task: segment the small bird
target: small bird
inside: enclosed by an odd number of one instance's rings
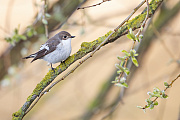
[[[31,63],[36,60],[38,59],[42,59],[46,61],[50,64],[51,64],[51,68],[54,72],[54,67],[53,69],[52,64],[64,61],[65,60],[70,56],[71,50],[71,39],[75,37],[76,36],[71,36],[71,34],[65,31],[62,31],[58,33],[54,36],[47,40],[48,41],[44,44],[42,44],[38,52],[35,53],[23,58],[24,59],[33,58],[33,61],[32,59]]]

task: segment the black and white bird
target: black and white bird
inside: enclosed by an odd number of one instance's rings
[[[52,64],[64,61],[65,60],[70,56],[71,50],[71,39],[75,37],[76,36],[71,36],[71,34],[65,31],[62,31],[58,33],[54,36],[49,39],[48,40],[45,44],[41,45],[41,46],[38,52],[35,53],[23,58],[24,59],[33,58],[33,61],[32,59],[31,63],[36,60],[38,59],[42,59],[46,61],[50,64],[51,64],[51,68],[54,72],[54,67],[53,69]]]

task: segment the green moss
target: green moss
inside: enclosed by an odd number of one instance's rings
[[[68,58],[65,62],[66,65],[73,63],[75,56],[73,55],[69,57]]]
[[[18,111],[12,114],[12,118],[13,116],[12,120],[22,120],[23,114],[24,116],[24,111],[21,110],[23,109],[19,109]]]
[[[105,37],[108,37],[113,31],[110,30],[106,35],[105,33]]]
[[[32,94],[27,98],[27,102],[29,102],[31,100],[32,96]]]
[[[146,12],[142,14],[137,16],[131,20],[130,20],[127,22],[128,28],[136,28],[140,26],[141,26],[142,23],[146,16]]]

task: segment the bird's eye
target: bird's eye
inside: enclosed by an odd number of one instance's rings
[[[64,36],[62,37],[66,39],[68,37],[69,36]]]

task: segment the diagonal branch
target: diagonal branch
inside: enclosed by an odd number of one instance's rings
[[[145,8],[145,10],[142,13],[134,18],[135,19],[130,20],[124,25],[118,29],[118,27],[114,32],[110,31],[108,33],[101,37],[91,42],[84,42],[81,44],[81,48],[74,54],[67,59],[67,60],[63,62],[58,66],[56,67],[55,72],[55,74],[53,71],[49,71],[42,81],[38,84],[37,85],[32,94],[28,97],[26,102],[25,103],[17,112],[13,113],[13,119],[22,119],[30,106],[33,102],[42,92],[58,75],[64,71],[72,64],[79,59],[80,59],[86,55],[90,52],[92,52],[92,56],[94,53],[92,51],[96,50],[97,51],[101,46],[102,45],[106,45],[109,43],[113,42],[119,38],[120,37],[128,33],[128,28],[132,28],[134,30],[140,27],[145,18],[147,13]],[[152,0],[150,4],[149,5],[150,9],[149,10],[149,17],[151,17],[155,12],[158,7],[163,1],[164,0]],[[146,0],[142,0],[144,1]],[[99,45],[100,47],[98,47]],[[105,41],[106,40],[108,41]],[[104,41],[106,42],[103,42]],[[91,58],[91,55],[90,56]]]

